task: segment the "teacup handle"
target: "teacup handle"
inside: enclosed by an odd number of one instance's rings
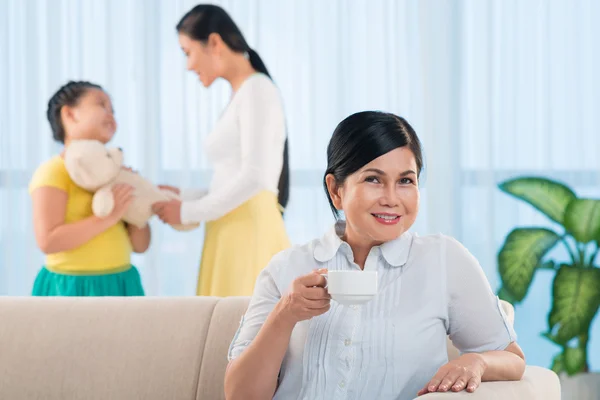
[[[326,281],[326,285],[324,287],[326,290],[328,287],[328,274],[326,273],[321,273],[323,274],[319,274],[324,277]]]

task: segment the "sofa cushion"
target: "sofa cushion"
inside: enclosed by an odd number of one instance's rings
[[[200,373],[198,392],[197,399],[224,400],[224,378],[226,367],[228,362],[227,355],[230,343],[239,325],[240,321],[248,306],[249,302],[249,297],[229,297],[220,299],[214,310],[207,338],[207,344],[204,350],[202,365]]]

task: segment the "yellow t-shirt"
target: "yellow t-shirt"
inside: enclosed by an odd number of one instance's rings
[[[93,273],[118,269],[129,265],[132,248],[128,233],[124,223],[120,222],[98,235],[88,242],[75,249],[46,255],[46,268],[57,272],[74,273],[80,272],[84,273],[88,272]],[[63,158],[56,156],[40,166],[35,172],[30,183],[29,190],[30,195],[35,189],[42,187],[55,187],[68,193],[68,198],[65,215],[65,223],[77,222],[93,215],[92,208],[92,202],[93,194],[77,186],[68,175]]]

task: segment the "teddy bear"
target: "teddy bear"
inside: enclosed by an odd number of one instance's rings
[[[116,184],[122,183],[130,185],[134,188],[134,199],[123,217],[124,221],[139,228],[145,227],[149,219],[153,216],[152,205],[157,202],[179,199],[179,195],[167,190],[162,190],[137,173],[123,168],[123,154],[120,148],[108,148],[98,140],[74,140],[67,148],[64,155],[67,172],[73,181],[82,188],[94,193],[92,204],[93,214],[99,217],[106,217],[112,212],[114,205],[112,187]],[[199,223],[190,224],[172,225],[174,229],[181,231],[191,230],[197,228]]]

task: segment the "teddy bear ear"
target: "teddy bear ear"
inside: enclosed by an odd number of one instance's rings
[[[116,164],[121,165],[123,162],[123,154],[121,149],[116,147],[108,149],[108,152],[111,157]]]

